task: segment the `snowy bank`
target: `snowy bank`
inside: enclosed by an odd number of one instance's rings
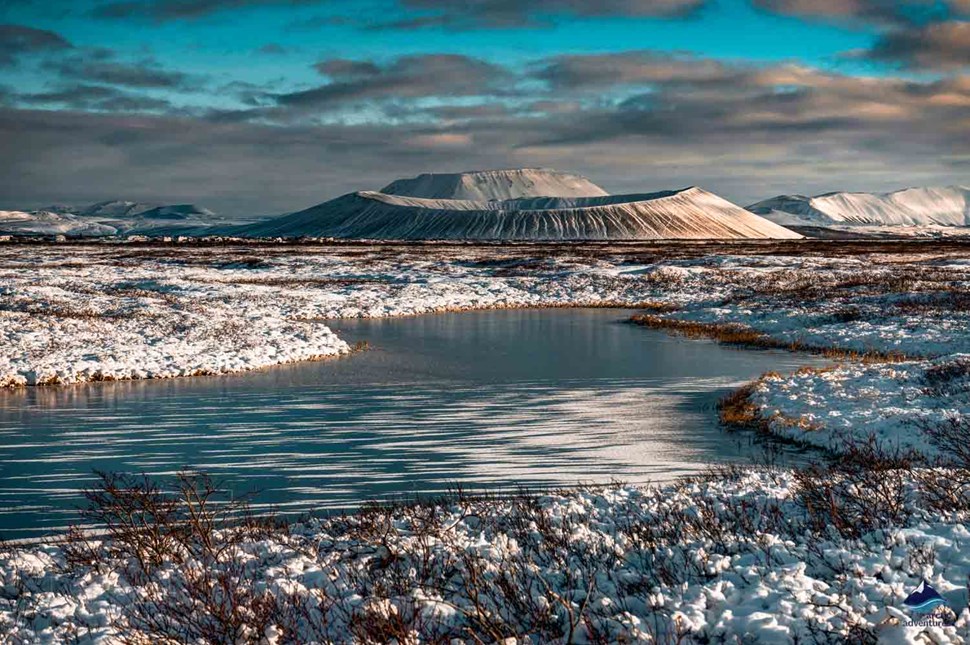
[[[967,264],[930,257],[867,256],[838,258],[717,255],[717,247],[699,257],[656,257],[650,263],[625,257],[622,248],[594,256],[573,254],[567,246],[552,256],[533,256],[531,251],[497,248],[387,249],[380,247],[159,247],[10,245],[0,249],[0,384],[8,385],[231,372],[346,352],[348,348],[320,321],[344,317],[399,316],[450,310],[529,306],[650,305],[671,319],[742,323],[785,342],[866,350],[874,348],[917,355],[970,351],[969,317],[955,290],[970,283]]]
[[[0,628],[12,643],[128,641],[272,643],[293,642],[757,642],[761,643],[838,642],[961,643],[970,637],[970,612],[967,608],[967,503],[943,511],[940,500],[924,493],[915,471],[885,471],[868,478],[848,470],[823,473],[841,484],[831,516],[811,505],[820,490],[811,483],[811,474],[788,471],[733,471],[657,489],[620,486],[502,499],[451,498],[435,502],[370,508],[354,515],[310,520],[288,527],[252,526],[212,531],[204,526],[189,534],[159,533],[167,542],[134,538],[129,532],[114,542],[82,540],[65,545],[0,550]],[[902,602],[924,580],[941,594],[947,605],[929,617],[913,614]],[[872,502],[870,491],[851,492],[863,484],[903,500],[897,509]]]

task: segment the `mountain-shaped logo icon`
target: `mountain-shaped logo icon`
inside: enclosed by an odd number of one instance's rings
[[[920,584],[903,602],[904,605],[914,612],[922,614],[931,612],[939,606],[947,605],[947,601],[930,585],[922,580]]]

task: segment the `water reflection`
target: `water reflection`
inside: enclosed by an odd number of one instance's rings
[[[708,342],[687,341],[622,323],[627,314],[613,310],[527,310],[463,313],[389,320],[338,321],[333,325],[347,341],[369,340],[370,351],[343,359],[287,366],[242,376],[113,383],[17,390],[0,393],[0,530],[4,537],[25,537],[62,527],[72,520],[80,486],[90,481],[93,469],[169,474],[187,466],[218,476],[237,492],[259,490],[257,505],[299,510],[353,506],[364,499],[389,495],[443,491],[458,481],[470,487],[522,483],[543,486],[607,480],[661,481],[702,469],[711,462],[749,459],[755,451],[749,435],[729,435],[717,427],[714,406],[719,396],[768,369],[785,370],[818,360],[785,353],[730,350]]]

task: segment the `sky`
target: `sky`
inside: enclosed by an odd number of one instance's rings
[[[297,210],[354,190],[379,188],[396,178],[431,172],[539,166],[584,174],[611,192],[644,192],[699,185],[743,205],[781,193],[814,194],[838,190],[882,191],[917,185],[970,185],[970,0],[347,0],[2,0],[0,15],[0,210],[120,199],[164,203],[196,203],[226,215],[265,215]]]

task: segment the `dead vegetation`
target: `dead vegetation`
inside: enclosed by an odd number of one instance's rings
[[[751,400],[751,395],[757,384],[752,383],[736,390],[721,399],[717,405],[718,416],[721,423],[727,428],[732,430],[747,429],[755,429],[767,432],[767,422],[761,415],[759,409]]]
[[[845,447],[839,457],[792,473],[793,496],[749,495],[722,497],[708,493],[710,484],[745,481],[753,471],[735,466],[717,468],[664,489],[644,489],[639,497],[614,496],[622,485],[583,489],[583,494],[612,501],[615,524],[608,540],[582,531],[588,520],[583,509],[548,505],[540,495],[523,492],[501,496],[474,496],[459,490],[442,498],[367,505],[357,512],[325,519],[310,533],[279,520],[255,519],[204,476],[183,473],[167,486],[139,476],[104,475],[87,496],[86,520],[106,531],[97,537],[74,530],[65,546],[67,569],[81,577],[88,571],[120,570],[134,584],[113,623],[122,643],[258,643],[271,637],[279,642],[495,642],[527,636],[545,642],[616,642],[617,615],[638,615],[641,637],[664,643],[704,643],[665,603],[650,600],[656,595],[711,581],[719,558],[745,553],[768,568],[777,561],[779,540],[806,543],[805,562],[834,589],[852,589],[857,571],[825,554],[842,540],[858,546],[860,537],[870,535],[877,553],[892,536],[872,532],[914,525],[928,511],[949,514],[970,512],[970,424],[942,429],[939,440],[964,447],[957,460],[947,466],[928,466],[916,455],[886,449],[874,439]],[[305,588],[267,577],[266,548],[282,549],[273,564],[298,556],[319,566],[328,581]],[[850,616],[847,607],[832,605],[828,610],[845,613],[843,629],[830,633],[805,617],[818,642],[870,642],[875,634]],[[471,548],[467,534],[486,536],[490,543],[516,545],[498,559],[489,549]],[[915,551],[902,567],[917,577],[926,558]],[[604,587],[611,590],[611,603],[591,601]],[[769,478],[786,478],[784,471],[768,471]]]
[[[964,392],[970,389],[970,357],[962,356],[953,359],[943,360],[932,365],[926,369],[923,375],[923,381],[925,382],[924,393],[938,397],[948,397],[960,392]]]
[[[798,340],[790,341],[780,340],[741,324],[735,323],[711,323],[683,320],[649,314],[636,314],[629,319],[632,323],[649,328],[669,331],[690,338],[702,338],[711,339],[726,345],[764,349],[779,349],[812,353],[835,359],[843,359],[861,362],[900,362],[913,359],[904,353],[895,351],[868,350],[862,351],[834,346],[819,346],[807,344]]]

